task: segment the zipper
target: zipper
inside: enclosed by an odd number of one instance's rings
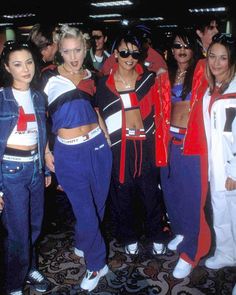
[[[37,109],[35,105],[35,101],[34,97],[36,96],[34,92],[31,97],[32,102],[34,107],[35,114],[37,121],[38,134],[37,143],[38,147],[39,163],[39,173],[42,173],[42,158],[41,151],[40,146],[41,148],[40,139],[40,118],[37,112]],[[32,94],[32,91],[31,92]]]

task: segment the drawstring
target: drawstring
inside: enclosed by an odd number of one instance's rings
[[[133,178],[135,178],[137,176],[141,176],[142,168],[142,159],[143,157],[142,152],[143,154],[142,140],[140,140],[138,141],[140,146],[139,153],[138,152],[137,145],[137,141],[135,140],[133,140],[134,148],[134,154],[135,152],[134,159],[134,169]],[[139,160],[139,165],[138,163]],[[137,173],[138,171],[138,175]]]
[[[143,154],[142,141],[140,141],[140,156],[139,171],[138,176],[140,176],[142,171],[142,158]]]
[[[135,167],[134,171],[133,178],[135,178],[137,171],[137,157],[138,159],[137,150],[136,142],[137,141],[133,140],[134,146],[135,156],[135,160],[134,167]]]

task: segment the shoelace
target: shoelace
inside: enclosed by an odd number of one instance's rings
[[[29,275],[37,281],[40,282],[44,280],[43,276],[37,271],[34,271]]]
[[[95,276],[99,273],[95,271],[91,271],[87,270],[86,277],[87,278],[89,279],[93,274]]]

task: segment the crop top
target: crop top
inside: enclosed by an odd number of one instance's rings
[[[173,104],[174,103],[182,101],[181,92],[182,94],[183,84],[177,84],[172,87],[172,96],[171,100]],[[191,92],[190,94],[189,92],[185,99],[185,101],[189,101],[191,96]]]
[[[57,134],[58,129],[63,128],[68,129],[99,122],[98,121],[97,115],[92,105],[92,95],[80,89],[74,85],[72,81],[60,75],[52,75],[48,80],[45,86],[44,91],[48,98],[48,109],[52,119],[52,133]]]

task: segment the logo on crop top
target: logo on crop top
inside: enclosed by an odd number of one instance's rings
[[[17,131],[26,131],[27,129],[27,123],[30,122],[35,122],[36,120],[35,114],[31,113],[33,114],[27,114],[25,113],[23,108],[21,106],[19,109],[19,116],[17,124]]]

